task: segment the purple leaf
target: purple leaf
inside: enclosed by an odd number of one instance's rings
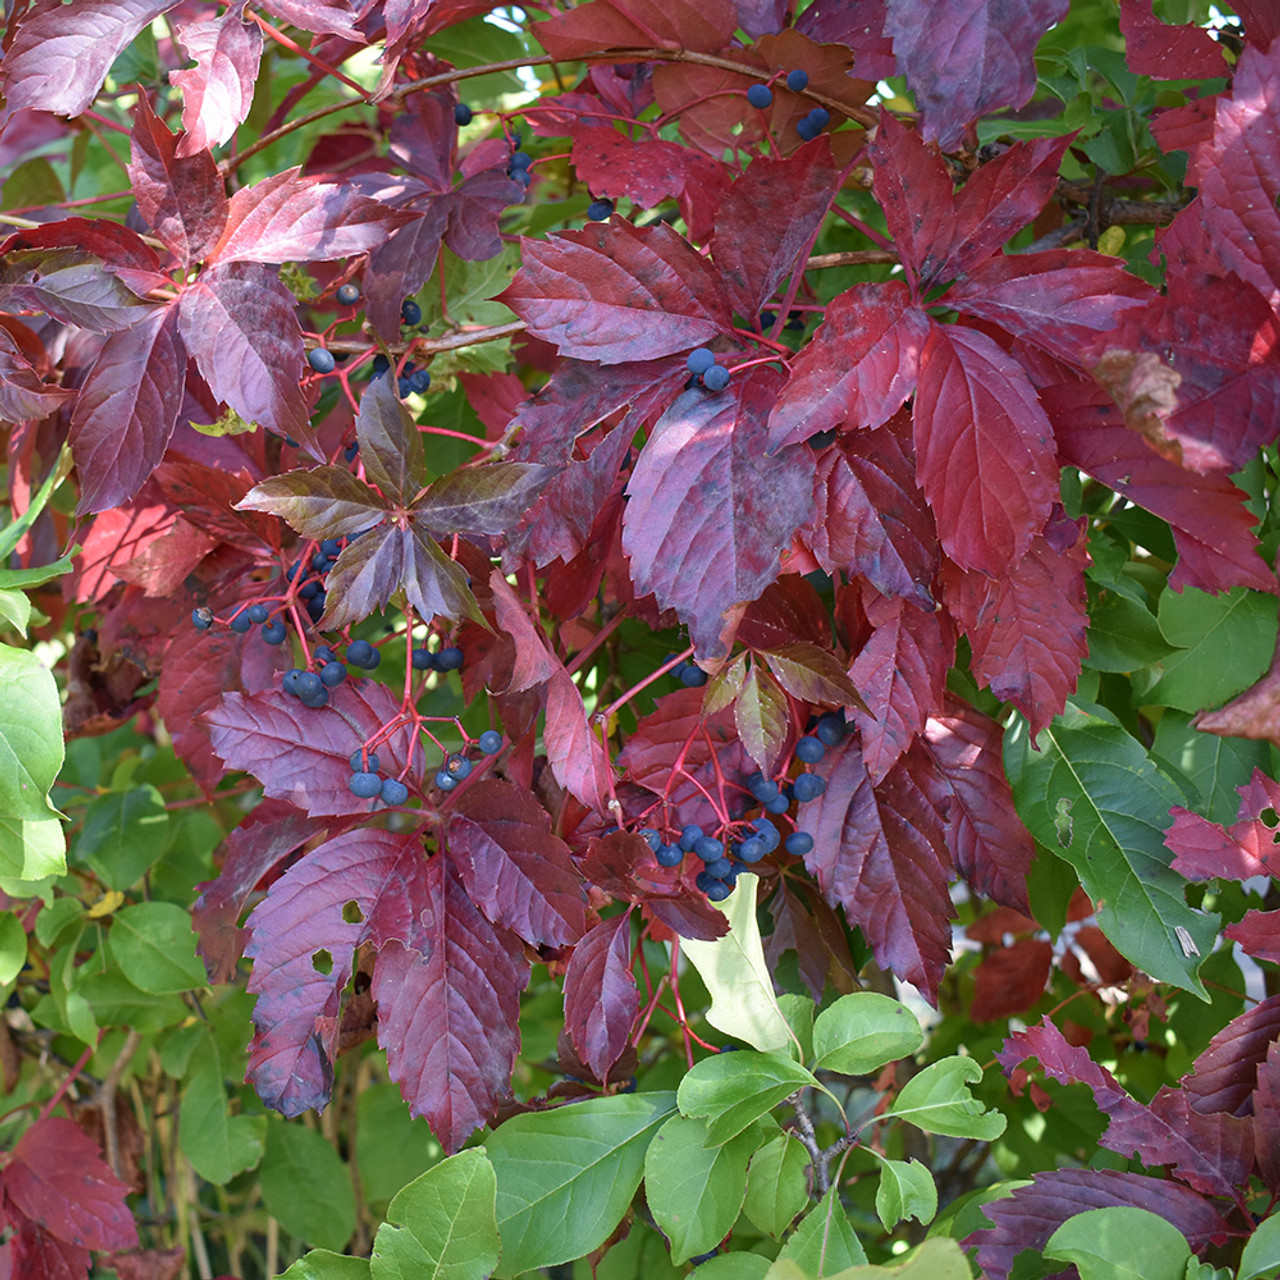
[[[182,408],[187,355],[178,328],[179,309],[171,304],[150,308],[140,323],[109,336],[82,387],[74,409],[69,440],[81,480],[80,511],[100,512],[120,505],[134,496],[163,458]]]
[[[403,532],[404,566],[402,582],[408,598],[420,617],[424,619],[436,615],[455,620],[469,619],[487,625],[471,590],[467,572],[415,523],[411,523],[409,528]],[[341,557],[335,570],[342,568]]]
[[[414,522],[442,537],[457,534],[473,536],[499,535],[509,530],[531,506],[554,473],[550,467],[518,462],[496,462],[478,466],[458,469],[432,483],[424,494],[413,505]]]
[[[274,883],[246,922],[252,936],[245,953],[255,961],[247,989],[258,996],[247,1075],[265,1104],[289,1117],[326,1106],[332,1086],[332,1063],[337,1051],[337,1020],[342,992],[351,974],[355,948],[368,940],[380,947],[394,941],[422,951],[430,944],[420,915],[429,904],[427,863],[419,831],[398,834],[364,827],[339,836],[310,851]]]
[[[38,421],[53,413],[59,406],[72,399],[75,393],[56,384],[43,382],[7,329],[0,326],[0,421],[14,423],[30,419]]]
[[[64,5],[61,0],[38,0],[10,26],[3,66],[5,95],[9,112],[29,107],[66,116],[77,116],[92,104],[114,60],[125,50],[144,27],[176,5],[177,0],[76,0],[75,5]]]
[[[857,688],[836,657],[827,648],[809,641],[795,641],[761,652],[761,656],[784,690],[798,701],[812,703],[820,706],[865,709],[865,704]]]
[[[326,465],[306,470],[300,470],[269,477],[256,485],[236,505],[237,510],[269,512],[283,519],[305,538],[317,540],[348,537],[370,528],[385,517],[387,507],[371,489],[344,467]]]
[[[458,131],[454,116],[456,95],[447,91],[412,94],[392,119],[388,149],[389,154],[404,171],[421,180],[432,192],[443,193],[451,188],[454,170],[454,154]]]
[[[231,4],[220,17],[200,22],[190,21],[177,27],[176,38],[186,56],[196,62],[195,68],[170,70],[169,81],[182,92],[183,102],[182,118],[184,134],[178,141],[177,155],[184,158],[227,142],[248,116],[260,65],[264,37],[259,27],[242,19],[244,4]]]
[[[145,94],[139,97],[131,139],[130,181],[142,216],[184,268],[207,257],[221,235],[228,216],[228,205],[223,180],[211,155],[207,150],[179,158],[175,136],[151,109]]]
[[[639,1006],[639,994],[631,966],[630,910],[599,922],[580,940],[571,956],[564,981],[565,1024],[574,1047],[598,1080],[607,1081],[609,1071],[625,1051]]]
[[[222,262],[206,269],[182,292],[179,303],[182,335],[199,371],[217,398],[232,407],[243,418],[300,441],[316,458],[324,458],[310,425],[308,407],[300,385],[303,363],[302,335],[296,316],[296,300],[271,269],[255,262]]]
[[[630,499],[624,516],[623,548],[630,557],[636,593],[654,592],[661,608],[674,608],[688,627],[700,655],[721,656],[725,651],[726,614],[736,605],[754,600],[778,575],[781,555],[812,505],[813,453],[804,446],[790,446],[772,458],[765,456],[765,417],[778,388],[779,375],[770,368],[755,368],[737,377],[726,392],[710,395],[696,389],[683,394],[655,426],[636,463],[627,490]]]
[[[455,807],[446,836],[451,860],[473,901],[491,921],[512,931],[532,945],[562,946],[576,942],[587,929],[581,879],[564,841],[552,832],[547,812],[530,792],[498,779],[486,779],[467,789]]]
[[[390,1076],[398,1082],[413,1116],[425,1116],[442,1146],[451,1154],[459,1149],[475,1129],[491,1119],[498,1104],[509,1094],[512,1070],[519,1047],[520,995],[529,980],[530,967],[517,936],[489,921],[476,907],[446,854],[437,854],[426,863],[426,891],[419,905],[426,945],[421,951],[393,944],[382,948],[377,959],[371,993],[379,1006],[379,1042],[387,1052]]]
[[[384,376],[373,380],[362,395],[355,425],[367,479],[380,490],[389,504],[404,506],[410,503],[425,481],[425,459],[421,433],[409,412],[397,397],[395,384],[390,377]]]
[[[522,241],[523,266],[509,287],[498,297],[524,320],[531,334],[555,345],[562,355],[614,364],[651,359],[687,350],[732,330],[730,308],[715,270],[680,236],[663,223],[640,229],[619,218],[541,239]]]
[[[316,34],[330,34],[363,44],[364,36],[356,24],[357,14],[352,11],[349,0],[258,0],[261,7],[286,23]]]
[[[444,197],[429,195],[404,208],[414,216],[403,225],[395,229],[371,250],[362,281],[367,300],[365,313],[376,332],[389,341],[398,337],[401,325],[400,309],[404,298],[417,295],[434,269],[447,222],[447,207]],[[420,93],[417,97],[435,96]]]
[[[150,309],[95,255],[70,248],[10,250],[0,258],[0,309],[15,312],[29,311],[44,312],[63,322],[106,335],[138,323]]]
[[[889,0],[885,34],[892,37],[900,74],[905,75],[924,119],[925,137],[947,151],[960,145],[965,125],[1003,107],[1021,107],[1031,99],[1036,83],[1034,56],[1036,44],[1047,29],[1066,15],[1069,0],[950,0],[941,6],[929,0]]]
[[[1270,996],[1238,1016],[1212,1038],[1208,1046],[1195,1061],[1192,1074],[1184,1077],[1180,1083],[1192,1100],[1191,1106],[1200,1113],[1222,1112],[1233,1115],[1242,1113],[1257,1084],[1259,1069],[1266,1059],[1273,1042],[1280,1038],[1280,996]]]
[[[560,669],[548,682],[544,741],[549,764],[557,782],[584,805],[595,812],[606,812],[612,792],[612,774],[608,754],[600,737],[588,721],[581,693],[568,674]]]

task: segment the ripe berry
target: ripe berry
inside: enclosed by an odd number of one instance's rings
[[[320,671],[320,679],[326,687],[333,688],[340,684],[347,677],[347,668],[342,662],[334,661],[325,664]]]
[[[645,839],[652,851],[656,852],[663,842],[659,834],[654,828],[644,828],[638,834]]]
[[[694,843],[692,851],[703,861],[708,863],[724,857],[724,844],[718,839],[705,834],[699,836]]]
[[[785,842],[784,847],[787,853],[793,856],[805,856],[814,846],[813,836],[805,832],[798,831],[789,834]]]
[[[705,872],[714,878],[722,880],[728,875],[732,873],[732,862],[726,857],[721,857],[708,862],[705,867]]]
[[[287,637],[287,630],[284,622],[278,619],[263,625],[261,635],[265,643],[275,646],[284,643]]]
[[[410,390],[416,394],[423,394],[431,386],[431,374],[425,369],[416,369],[409,377]]]
[[[455,646],[449,646],[440,650],[436,657],[435,662],[437,669],[444,672],[458,670],[463,666],[464,660],[463,650]]]
[[[375,356],[372,362],[371,373],[371,378],[375,379],[384,373],[389,369],[390,364],[386,356],[380,354]]]
[[[408,396],[411,392],[410,380],[407,376],[402,376],[397,379],[397,394],[402,399]]]
[[[513,172],[517,170],[527,170],[530,166],[532,162],[532,157],[525,151],[521,150],[517,150],[513,152],[508,163],[509,170]]]
[[[805,736],[798,740],[795,749],[796,758],[807,764],[813,764],[821,761],[825,755],[825,746],[819,738],[812,736]]]
[[[677,844],[662,844],[655,853],[655,858],[659,865],[667,868],[678,866],[684,858],[685,851]]]
[[[308,600],[321,593],[323,589],[321,584],[315,580],[306,582],[300,589],[298,593],[300,598],[304,600]]]
[[[354,283],[348,282],[338,288],[335,295],[337,301],[343,305],[354,305],[361,297],[359,287]]]
[[[383,787],[383,780],[374,772],[358,772],[351,775],[348,781],[349,789],[357,796],[363,799],[371,799],[379,795]]]
[[[491,729],[483,732],[480,736],[477,744],[481,752],[487,755],[492,755],[501,750],[503,743],[503,734],[496,730]]]
[[[797,802],[808,802],[820,796],[826,789],[826,781],[817,775],[810,773],[801,773],[791,785]]]
[[[746,781],[747,789],[758,802],[766,804],[777,796],[779,792],[777,783],[764,777],[762,773],[758,772],[749,777]]]
[[[282,679],[282,690],[286,693],[295,696],[299,694],[298,682],[304,673],[300,668],[293,668],[286,672]]]
[[[402,782],[393,778],[387,778],[382,781],[380,791],[382,800],[388,805],[397,806],[404,804],[407,800],[409,795],[409,788]]]
[[[788,88],[797,93],[801,92],[809,85],[809,77],[806,71],[802,69],[795,69],[788,73],[786,80]]]
[[[253,621],[248,610],[242,610],[233,617],[230,623],[231,630],[239,634],[247,633],[250,629]]]
[[[380,761],[376,752],[370,751],[366,753],[361,749],[357,749],[350,757],[350,767],[355,774],[364,771],[375,773],[379,770]],[[363,758],[367,753],[367,764]]]
[[[213,615],[211,610],[206,607],[198,607],[192,611],[192,623],[195,628],[202,631],[210,629],[213,623]]]
[[[316,372],[322,374],[331,373],[335,367],[335,359],[332,353],[324,348],[317,347],[310,350],[307,357],[310,367]]]
[[[329,690],[322,685],[315,694],[303,692],[299,694],[299,699],[307,708],[317,709],[327,704],[329,700]]]
[[[448,756],[444,769],[460,782],[468,777],[472,770],[473,766],[470,760],[458,753]]]
[[[708,681],[707,673],[693,663],[686,663],[680,671],[680,682],[686,687],[695,688],[704,686]]]
[[[820,131],[814,125],[809,116],[805,116],[798,121],[796,127],[797,133],[803,141],[809,141],[817,137]]]
[[[695,884],[698,889],[705,893],[713,883],[719,883],[715,877],[711,875],[705,870],[699,872],[695,878]]]
[[[758,838],[765,842],[766,852],[771,852],[778,847],[780,837],[777,828],[768,818],[761,816],[753,821],[752,828],[757,834]]]
[[[812,121],[816,129],[820,132],[827,127],[830,121],[830,113],[826,108],[819,106],[812,109],[809,113],[809,117]]]
[[[591,201],[587,210],[587,219],[595,221],[605,221],[614,213],[614,206],[612,201],[605,199]]]
[[[715,365],[715,355],[708,348],[700,347],[692,351],[687,358],[687,367],[692,374],[700,376]]]
[[[458,779],[451,774],[445,769],[441,768],[434,777],[435,785],[441,790],[446,792],[454,790],[458,784]]]
[[[327,692],[318,674],[308,671],[302,671],[295,682],[297,695],[303,699],[309,696],[317,695],[322,692]]]
[[[758,836],[751,836],[742,842],[737,851],[738,855],[743,862],[751,864],[759,862],[768,852],[765,841]]]
[[[337,558],[340,554],[342,549],[342,545],[340,541],[336,539],[323,539],[319,546],[319,551],[328,558],[333,559]]]
[[[373,670],[381,663],[381,653],[367,641],[360,638],[348,644],[345,657],[348,663],[366,670]]]
[[[453,112],[455,123],[460,126],[465,126],[471,122],[473,115],[472,109],[466,103],[458,103],[454,108]]]
[[[679,841],[680,847],[686,852],[692,852],[698,839],[702,838],[703,833],[700,827],[695,824],[688,824],[683,829]]]
[[[712,880],[705,890],[708,900],[712,902],[718,902],[726,900],[732,894],[732,886],[721,880]]]
[[[354,460],[358,452],[359,447],[358,442],[352,442],[344,448],[344,458],[349,464]]]
[[[814,729],[814,735],[820,739],[827,747],[834,747],[839,745],[847,735],[848,729],[843,716],[834,712],[828,712],[819,719]]]
[[[776,797],[764,803],[765,811],[771,814],[778,815],[786,813],[790,807],[791,799],[790,795],[785,792],[780,792]]]
[[[307,603],[308,613],[313,622],[318,622],[325,610],[326,606],[326,598],[323,592],[312,597]]]
[[[248,615],[251,622],[257,624],[265,623],[269,617],[269,609],[264,605],[259,603],[251,606],[248,611]]]
[[[702,376],[703,385],[711,392],[720,392],[726,388],[730,380],[729,370],[720,365],[716,365],[706,371]]]
[[[750,85],[746,93],[747,99],[752,107],[763,110],[769,107],[772,102],[772,93],[768,86],[761,83]]]
[[[434,656],[429,649],[423,647],[413,648],[411,655],[411,662],[413,669],[421,671],[432,670],[435,666]]]
[[[411,298],[407,298],[402,302],[401,317],[404,323],[410,326],[420,324],[422,317],[422,310],[417,301]]]

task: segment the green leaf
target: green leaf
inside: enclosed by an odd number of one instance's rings
[[[743,1206],[748,1164],[761,1139],[760,1130],[754,1126],[721,1145],[708,1145],[707,1121],[676,1115],[667,1120],[654,1136],[644,1159],[645,1198],[657,1224],[669,1240],[672,1260],[675,1264],[714,1248],[732,1228]]]
[[[20,590],[0,587],[0,618],[7,622],[25,637],[33,608],[26,594]]]
[[[1171,1223],[1149,1210],[1128,1206],[1117,1206],[1086,1211],[1070,1218],[1051,1235],[1043,1250],[1044,1257],[1076,1264],[1082,1280],[1183,1280],[1191,1251],[1186,1239]]]
[[[278,1280],[370,1280],[370,1260],[362,1257],[353,1257],[322,1249],[316,1249],[309,1252],[297,1260],[280,1276]]]
[[[964,1253],[958,1242],[952,1239],[934,1238],[925,1240],[898,1265],[890,1266],[861,1265],[852,1267],[833,1276],[830,1280],[970,1280],[971,1272]]]
[[[718,1255],[698,1265],[696,1272],[697,1280],[764,1280],[771,1267],[770,1259],[759,1254],[739,1251]]]
[[[392,1200],[385,1223],[376,1232],[370,1272],[376,1280],[485,1280],[499,1264],[500,1242],[495,1213],[496,1181],[494,1169],[482,1147],[458,1153],[431,1168],[401,1190]]]
[[[1141,694],[1142,701],[1192,711],[1218,705],[1246,689],[1265,673],[1274,651],[1277,637],[1277,598],[1239,586],[1216,597],[1189,586],[1180,593],[1167,590],[1160,597],[1158,615],[1160,628],[1166,640],[1179,649],[1152,669],[1153,682]]]
[[[1253,1280],[1280,1271],[1280,1214],[1273,1214],[1258,1225],[1244,1246],[1241,1256],[1238,1280]]]
[[[1166,658],[1177,651],[1165,638],[1154,615],[1140,603],[1115,591],[1097,588],[1091,583],[1089,597],[1089,652],[1084,664],[1095,670],[1113,672],[1133,672]]]
[[[755,908],[758,877],[745,873],[738,878],[738,890],[719,906],[728,918],[730,932],[713,942],[681,938],[681,950],[698,971],[713,1001],[705,1017],[713,1027],[762,1051],[777,1050],[795,1039],[779,1007],[769,968],[765,960]]]
[[[833,1187],[805,1217],[779,1254],[778,1262],[789,1261],[819,1280],[867,1261],[865,1252],[838,1197],[837,1188]]]
[[[708,1058],[696,1064],[682,1079],[677,1096],[681,1114],[709,1119],[708,1142],[723,1143],[739,1134],[791,1094],[806,1086],[818,1086],[818,1080],[807,1069],[783,1054],[741,1051]]]
[[[200,1177],[217,1185],[225,1184],[238,1174],[257,1165],[263,1156],[267,1124],[266,1116],[257,1115],[232,1115],[218,1055],[211,1042],[204,1047],[202,1063],[191,1076],[183,1090],[179,1118],[179,1141],[184,1154]]]
[[[1249,781],[1256,767],[1270,773],[1272,747],[1266,742],[1201,732],[1193,728],[1190,715],[1170,708],[1163,711],[1156,729],[1152,752],[1182,774],[1199,793],[1200,800],[1193,807],[1211,821],[1229,825],[1236,820],[1240,802],[1238,788]]]
[[[27,957],[27,936],[18,917],[11,912],[0,912],[0,986],[6,986],[16,978],[22,969]]]
[[[59,816],[47,796],[63,764],[64,752],[60,698],[52,673],[31,652],[0,644],[0,816],[35,821]],[[46,873],[27,871],[13,864],[0,868],[4,874],[34,878]]]
[[[366,1203],[372,1206],[383,1206],[403,1187],[440,1160],[443,1152],[425,1120],[412,1118],[397,1085],[384,1081],[361,1088],[357,1101],[356,1124],[356,1159],[362,1192]]]
[[[176,993],[207,986],[207,976],[202,962],[197,958],[190,914],[174,903],[143,902],[126,908],[115,914],[109,934],[110,950],[122,973],[141,990],[154,994]]]
[[[509,1278],[536,1268],[574,1260],[599,1247],[619,1224],[641,1180],[645,1152],[655,1130],[674,1112],[675,1096],[668,1091],[594,1098],[553,1110],[514,1117],[496,1129],[485,1144],[497,1176],[497,1218],[502,1240],[502,1260],[494,1275]]]
[[[876,1197],[876,1211],[886,1231],[892,1231],[899,1222],[914,1216],[922,1225],[928,1225],[937,1213],[938,1203],[936,1187],[929,1169],[914,1159],[904,1162],[884,1158],[881,1162],[881,1175]]]
[[[783,1133],[773,1138],[757,1151],[752,1158],[748,1171],[744,1211],[749,1220],[761,1231],[777,1239],[788,1229],[795,1218],[806,1206],[809,1198],[806,1174],[809,1162],[808,1155],[801,1143],[789,1134]]]
[[[146,992],[136,986],[116,967],[100,973],[87,974],[76,981],[74,996],[84,1002],[86,1013],[90,1013],[97,1025],[130,1027],[144,1034],[161,1030],[179,1023],[190,1012],[176,994],[159,995]]]
[[[799,700],[837,707],[855,707],[870,715],[870,710],[841,664],[830,652],[811,642],[799,641],[766,651],[762,655],[774,675],[785,690]]]
[[[982,1067],[971,1058],[952,1056],[931,1064],[911,1078],[903,1088],[887,1114],[905,1119],[926,1132],[989,1141],[999,1136],[1006,1128],[1006,1118],[1002,1113],[985,1111],[982,1103],[970,1095],[967,1086],[982,1080]]]
[[[70,447],[64,443],[54,466],[20,517],[0,529],[0,564],[6,561],[48,503],[53,493],[69,475],[74,465],[74,459]]]
[[[880,993],[864,991],[843,996],[816,1017],[813,1036],[815,1069],[826,1069],[849,1075],[867,1074],[888,1063],[914,1054],[923,1044],[923,1033],[915,1016],[901,1003]]]
[[[330,1144],[318,1133],[299,1122],[273,1120],[268,1123],[265,1152],[257,1177],[267,1211],[292,1235],[326,1249],[341,1250],[355,1228],[355,1202],[349,1171]]]
[[[24,819],[0,815],[0,876],[19,882],[38,882],[52,876],[60,876],[66,872],[66,840],[62,823],[59,818]]]
[[[109,888],[123,891],[138,881],[164,853],[169,838],[169,818],[162,795],[153,785],[141,784],[96,797],[85,810],[83,826],[73,850],[75,856],[90,866]]]
[[[1124,730],[1069,706],[1066,712],[1038,737],[1039,752],[1031,750],[1025,719],[1016,718],[1005,736],[1005,762],[1019,815],[1037,839],[1074,867],[1109,940],[1132,962],[1155,978],[1208,998],[1196,974],[1201,957],[1210,953],[1217,937],[1218,917],[1190,910],[1184,898],[1185,880],[1170,869],[1172,855],[1164,845],[1163,832],[1171,823],[1169,809],[1185,801],[1177,787],[1156,768],[1141,745]],[[1059,810],[1070,815],[1069,830],[1059,831]],[[1190,946],[1180,943],[1178,929],[1184,930]]]
[[[0,568],[0,589],[10,589],[25,590],[39,586],[72,571],[74,565],[70,553],[47,565],[18,570]]]
[[[787,734],[789,720],[788,703],[782,688],[768,670],[753,664],[746,675],[734,705],[735,721],[740,741],[750,757],[763,772],[771,774]]]

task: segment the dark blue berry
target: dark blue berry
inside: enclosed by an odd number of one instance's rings
[[[371,799],[379,795],[383,786],[383,780],[374,772],[357,772],[352,774],[348,781],[349,789],[357,796],[363,799]]]
[[[263,625],[261,633],[264,642],[274,646],[283,644],[287,637],[287,629],[283,621],[278,619]]]
[[[799,739],[795,748],[795,757],[805,763],[810,764],[819,762],[824,758],[826,749],[824,744],[819,738],[812,736],[806,736]]]
[[[409,788],[402,782],[393,778],[387,778],[382,781],[380,790],[381,798],[386,804],[394,806],[402,805],[407,801],[409,794]]]
[[[816,131],[819,132],[826,128],[830,121],[830,113],[826,108],[819,106],[814,108],[808,113],[808,117],[811,121]]]
[[[257,624],[265,623],[269,617],[269,609],[264,604],[258,603],[249,607],[248,614],[251,622]]]
[[[397,392],[400,398],[404,398],[411,394],[410,378],[402,376],[397,379]]]
[[[325,664],[320,671],[320,677],[322,682],[326,687],[333,688],[342,683],[347,675],[347,667],[341,662],[336,661]]]
[[[763,110],[771,105],[773,98],[770,88],[766,84],[758,83],[750,86],[746,92],[747,99],[752,107]]]
[[[778,784],[770,779],[766,779],[760,771],[749,777],[746,781],[747,789],[756,800],[762,804],[766,804],[777,796],[779,791]]]
[[[411,298],[407,298],[402,302],[401,317],[405,324],[413,326],[420,323],[422,319],[422,310],[417,301]]]
[[[591,201],[588,207],[586,216],[590,221],[605,221],[614,213],[614,206],[612,201],[605,199]]]
[[[331,559],[336,559],[340,554],[343,546],[339,540],[330,538],[322,540],[319,547],[320,552],[325,556]]]
[[[455,646],[447,646],[439,651],[436,657],[436,666],[438,670],[447,672],[461,669],[464,662],[463,650]]]
[[[206,607],[198,607],[192,611],[192,623],[195,628],[202,631],[210,629],[213,623],[213,612]]]
[[[313,622],[318,622],[325,610],[326,606],[326,598],[323,592],[320,592],[307,601],[307,607],[308,613]]]
[[[327,704],[329,700],[329,690],[322,685],[316,693],[299,693],[299,700],[306,706],[313,709],[317,709]]]
[[[309,696],[314,696],[320,693],[327,693],[319,675],[308,670],[300,673],[296,683],[296,690],[299,697],[305,700]]]
[[[715,878],[722,880],[728,875],[732,873],[732,862],[726,857],[721,857],[706,863],[705,872]]]
[[[253,622],[248,610],[242,610],[233,617],[230,623],[231,630],[239,634],[243,634],[248,632],[253,624]]]
[[[411,391],[417,394],[425,393],[431,385],[431,375],[427,369],[417,369],[409,376],[409,383]]]
[[[310,366],[315,372],[323,374],[331,373],[335,367],[335,359],[332,353],[324,348],[317,347],[310,350],[307,357]]]
[[[690,373],[700,376],[715,365],[715,354],[709,349],[701,346],[692,351],[687,358],[687,367]]]
[[[662,844],[655,853],[656,860],[661,866],[671,868],[679,865],[685,856],[685,851],[677,844]]]
[[[367,641],[362,639],[358,639],[348,644],[345,657],[348,663],[366,670],[373,670],[381,663],[381,653]]]
[[[435,665],[434,656],[429,649],[422,647],[412,649],[411,662],[413,669],[421,671],[432,670]]]
[[[322,592],[323,588],[319,581],[312,580],[305,583],[299,590],[298,594],[301,599],[305,600],[309,600],[318,594]]]
[[[352,442],[344,448],[344,458],[349,464],[354,460],[358,452],[359,447],[358,442]]]
[[[778,815],[786,813],[790,807],[791,797],[785,792],[781,792],[772,799],[764,803],[765,811],[771,814]]]
[[[358,301],[361,295],[359,287],[354,283],[348,282],[338,288],[335,295],[338,302],[344,305],[352,305]]]
[[[834,747],[839,745],[847,735],[848,729],[843,717],[839,714],[834,712],[828,712],[819,719],[814,729],[814,735],[820,739],[827,747]]]
[[[387,371],[390,367],[390,363],[386,356],[379,354],[373,358],[372,364],[371,377],[377,378]]]
[[[692,851],[703,861],[708,863],[723,857],[725,851],[723,843],[719,840],[709,835],[700,835],[695,842]]]
[[[702,374],[703,385],[711,392],[720,392],[728,386],[730,379],[729,370],[722,366],[716,365]]]
[[[806,71],[802,69],[795,69],[788,73],[786,80],[788,88],[797,93],[801,92],[809,85],[809,77]]]
[[[751,864],[757,863],[765,856],[768,851],[765,841],[758,836],[752,836],[743,841],[738,849],[738,855],[743,862]]]
[[[313,654],[315,661],[323,666],[325,664],[337,660],[337,655],[328,645],[320,645],[314,649]]]
[[[357,749],[350,757],[350,766],[353,772],[360,772],[364,771],[375,773],[379,770],[380,762],[378,755],[372,751],[366,752],[362,749]],[[367,764],[364,758],[367,754]]]
[[[817,798],[826,790],[825,780],[817,775],[810,773],[801,773],[791,785],[797,802],[807,802]]]
[[[296,696],[300,693],[299,686],[299,682],[304,672],[298,668],[293,668],[286,672],[282,679],[282,690],[286,693]]]
[[[328,562],[328,556],[322,551],[317,550],[311,557],[310,564],[312,569],[318,572],[322,572],[326,569]]]
[[[656,852],[662,843],[661,837],[655,829],[649,828],[644,828],[638,834],[645,839],[652,851]]]
[[[491,729],[483,732],[478,739],[477,746],[484,755],[494,755],[502,749],[503,741],[503,734],[496,730]]]
[[[719,879],[711,881],[704,890],[709,901],[718,902],[726,900],[732,894],[732,886]]]
[[[458,784],[458,779],[448,772],[447,769],[441,768],[434,777],[435,784],[440,790],[448,792],[456,788]]]
[[[693,663],[686,663],[680,672],[680,682],[686,687],[695,688],[704,686],[708,681],[707,673]]]
[[[688,824],[683,829],[679,841],[680,847],[686,852],[692,852],[698,839],[702,838],[703,834],[702,829],[695,824]]]
[[[472,109],[466,103],[459,103],[455,105],[453,113],[455,123],[460,126],[465,126],[471,122],[473,115]]]
[[[523,169],[527,170],[530,166],[532,162],[532,157],[526,151],[520,150],[515,150],[509,160],[509,170],[514,171]]]
[[[787,853],[793,856],[803,856],[812,850],[814,843],[813,837],[805,832],[798,831],[790,834],[786,839],[784,846]]]
[[[816,127],[808,115],[798,121],[796,127],[797,133],[803,141],[810,141],[817,137],[821,131]]]
[[[806,442],[810,448],[816,452],[825,448],[835,440],[837,433],[835,429],[829,429],[810,437]]]
[[[750,824],[753,831],[765,842],[767,851],[772,851],[777,848],[780,838],[780,834],[774,823],[767,817],[761,815]]]
[[[698,889],[706,893],[711,885],[717,883],[723,883],[719,881],[707,871],[703,870],[698,873],[695,878],[695,884]]]
[[[776,315],[770,311],[761,311],[759,318],[760,326],[762,330],[767,330],[771,328],[776,320]]]

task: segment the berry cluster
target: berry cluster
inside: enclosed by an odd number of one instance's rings
[[[830,113],[824,108],[819,106],[814,108],[796,124],[797,132],[804,141],[808,141],[820,135],[830,121]]]
[[[730,380],[729,370],[717,364],[714,353],[708,348],[698,347],[687,356],[687,368],[692,375],[700,379],[703,386],[709,391],[718,392],[726,388]]]
[[[380,798],[384,803],[393,806],[403,805],[409,798],[409,788],[403,781],[390,777],[383,778],[378,773],[380,762],[376,752],[360,748],[353,753],[350,759],[352,775],[348,782],[349,789],[358,797],[366,799]]]
[[[708,674],[695,664],[684,660],[671,669],[670,675],[686,687],[695,688],[704,686],[708,681]],[[669,660],[672,655],[667,655]]]
[[[513,137],[513,151],[508,163],[507,175],[526,189],[532,184],[532,175],[529,170],[533,160],[531,155],[520,148],[521,135],[517,133]]]
[[[450,645],[442,648],[437,652],[433,652],[424,646],[413,648],[411,655],[411,663],[414,670],[445,672],[460,670],[464,663],[464,654],[460,648]]]
[[[231,618],[229,624],[231,630],[238,634],[246,634],[256,624],[261,625],[261,635],[265,642],[273,646],[282,644],[287,637],[287,629],[282,619],[271,619],[268,607],[260,602],[247,606],[241,606]],[[198,607],[192,611],[192,624],[199,631],[209,630],[216,621],[212,611],[206,607]]]
[[[315,623],[323,614],[326,606],[325,577],[335,564],[341,552],[352,538],[342,539],[324,539],[310,556],[300,560],[286,570],[286,579],[291,582],[299,582],[298,597],[304,602],[311,620]]]
[[[746,96],[750,105],[759,110],[764,110],[772,106],[773,96],[772,90],[767,83],[754,83],[747,89]],[[785,79],[786,86],[794,92],[798,93],[806,89],[809,83],[809,76],[804,70],[796,68],[789,72]]]
[[[294,667],[283,676],[282,685],[284,692],[297,696],[306,706],[317,708],[326,705],[329,699],[329,691],[343,682],[348,675],[348,665],[372,672],[381,663],[381,653],[366,640],[358,639],[347,644],[345,661],[340,660],[332,648],[321,644],[312,654],[319,671],[308,671]]]

